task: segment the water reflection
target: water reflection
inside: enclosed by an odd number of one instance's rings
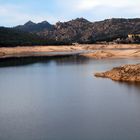
[[[56,64],[61,65],[66,64],[64,65],[75,64],[73,63],[77,64],[80,64],[85,63],[89,61],[89,58],[83,56],[79,56],[75,55],[76,56],[61,56],[45,57],[26,57],[16,58],[16,57],[14,58],[10,58],[0,59],[0,67],[4,67],[15,66],[17,67],[18,66],[31,65],[29,64],[39,63],[46,64],[51,61],[54,61]]]

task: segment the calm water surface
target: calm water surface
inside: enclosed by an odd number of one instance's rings
[[[88,59],[81,57],[68,57],[64,58],[57,58],[40,62],[32,63],[28,62],[28,65],[19,65],[19,62],[14,62],[15,66],[3,67],[0,68],[0,140],[140,140],[140,84],[135,84],[114,82],[108,79],[98,79],[93,76],[93,73],[110,69],[115,66],[131,63],[138,63],[140,60],[133,59],[103,60]]]

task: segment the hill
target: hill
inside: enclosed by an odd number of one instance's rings
[[[35,23],[31,21],[28,22],[23,25],[20,25],[12,28],[8,28],[0,27],[0,46],[15,46],[20,45],[18,46],[29,45],[59,45],[63,44],[82,43],[95,43],[103,41],[107,42],[116,40],[117,43],[140,43],[140,39],[139,37],[136,39],[132,38],[132,39],[127,38],[129,33],[130,34],[140,34],[140,18],[132,19],[120,19],[118,18],[108,19],[101,21],[95,22],[91,22],[83,18],[76,18],[78,19],[67,21],[69,22],[58,22],[54,25],[50,24],[49,22],[45,21],[39,23]]]
[[[16,29],[10,28],[8,28],[0,27],[0,47],[7,47],[22,46],[27,46],[42,45],[58,45],[65,44],[65,42],[60,42],[58,41],[52,40],[48,38],[41,37],[35,34],[21,31]]]
[[[128,19],[116,18],[108,19],[101,21],[95,22],[91,22],[83,18],[77,18],[77,19],[66,22],[57,22],[56,25],[52,25],[48,23],[49,22],[34,24],[36,23],[29,22],[21,26],[16,27],[16,29],[19,29],[23,31],[33,32],[41,36],[56,40],[74,43],[74,42],[83,43],[94,43],[98,41],[112,41],[118,39],[118,38],[123,39],[127,38],[128,34],[136,34],[140,33],[140,20],[139,18],[133,19]]]

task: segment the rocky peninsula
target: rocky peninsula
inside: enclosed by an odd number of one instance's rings
[[[96,73],[95,76],[98,77],[109,78],[115,81],[119,81],[132,82],[140,82],[140,63],[138,64],[130,65],[126,65],[118,67],[116,67],[109,71],[101,73]]]

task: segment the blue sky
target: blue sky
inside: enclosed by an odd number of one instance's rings
[[[28,21],[31,20],[35,22],[40,22],[44,20],[46,20],[53,24],[57,22],[58,21],[66,21],[77,18],[78,17],[83,17],[91,21],[96,21],[105,19],[110,18],[136,18],[140,17],[140,0],[0,0],[0,26],[14,26],[19,24],[23,24]]]

